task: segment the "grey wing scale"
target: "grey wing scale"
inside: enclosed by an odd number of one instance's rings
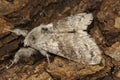
[[[65,18],[57,21],[58,22],[53,22],[53,27],[54,31],[59,32],[66,32],[76,30],[74,31],[79,30],[86,30],[89,24],[90,25],[92,23],[93,19],[93,15],[90,13],[86,14],[88,13],[81,13],[79,14],[78,14],[68,17]]]
[[[39,44],[38,46],[43,49],[56,55],[61,56],[70,60],[76,61],[77,62],[81,62],[82,60],[82,63],[93,64],[99,64],[101,60],[100,53],[101,53],[98,47],[93,39],[89,37],[89,36],[86,32],[82,31],[80,31],[76,33],[60,33],[48,34],[43,37],[39,39],[38,40],[37,44]]]

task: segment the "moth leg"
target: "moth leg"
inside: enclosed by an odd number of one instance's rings
[[[48,52],[42,49],[41,49],[39,50],[41,54],[47,58],[47,62],[50,63],[50,58],[49,60],[50,55],[47,53]]]
[[[12,63],[10,65],[6,66],[6,69],[9,69],[10,68],[20,60],[20,54],[22,53],[19,52],[20,50],[15,54],[13,61],[11,61]]]
[[[10,65],[6,66],[6,69],[8,69],[12,67],[15,63],[14,61],[10,61],[12,62]]]
[[[19,58],[25,57],[29,57],[33,55],[34,54],[38,53],[39,52],[32,48],[22,48],[20,49],[16,52],[16,53],[12,62],[9,66],[6,66],[7,69],[11,67],[15,64],[21,59]]]

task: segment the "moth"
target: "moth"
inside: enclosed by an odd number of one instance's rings
[[[87,30],[88,25],[90,25],[93,20],[93,15],[90,13],[78,13],[78,14],[67,17],[57,21],[51,22],[53,23],[46,24],[42,24],[39,26],[31,30],[30,32],[18,29],[14,29],[11,31],[17,34],[17,35],[21,35],[25,36],[24,42],[24,46],[27,46],[27,48],[22,48],[16,52],[14,59],[12,62],[11,66],[19,61],[19,60],[21,56],[25,56],[27,57],[31,56],[31,55],[36,53],[36,50],[40,52],[42,55],[47,57],[48,63],[49,61],[49,56],[48,52],[56,55],[59,56],[63,57],[69,60],[72,60],[79,63],[87,64],[91,65],[95,65],[100,63],[102,58],[101,56],[101,52],[99,48],[94,40],[85,30]]]

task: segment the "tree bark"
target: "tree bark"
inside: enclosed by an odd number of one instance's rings
[[[0,80],[19,80],[17,79],[24,80],[119,80],[120,76],[120,72],[119,68],[120,62],[120,35],[119,37],[120,29],[120,1],[118,0],[66,0],[0,0],[0,68],[1,66],[0,75]],[[19,28],[24,29],[29,31],[35,27],[39,26],[41,24],[47,24],[51,22],[56,21],[68,16],[76,14],[81,12],[85,12],[92,13],[94,16],[94,20],[90,26],[88,28],[88,33],[93,37],[100,48],[102,52],[102,56],[104,60],[104,64],[101,63],[100,65],[91,66],[79,64],[75,62],[64,59],[61,57],[54,55],[51,54],[51,62],[49,65],[45,57],[36,55],[31,57],[28,59],[22,60],[18,63],[9,69],[2,69],[2,66],[3,67],[10,64],[10,60],[12,60],[14,56],[16,51],[20,48],[23,47],[23,43],[24,37],[15,35],[15,34],[8,31],[12,28]]]

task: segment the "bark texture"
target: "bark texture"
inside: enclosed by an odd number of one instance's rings
[[[19,80],[17,79],[24,80],[120,80],[120,35],[119,37],[120,31],[120,0],[67,0],[0,0],[0,70],[0,80]],[[104,64],[102,63],[99,65],[91,66],[79,64],[75,62],[71,61],[68,61],[68,60],[58,56],[52,55],[51,62],[49,65],[46,59],[46,58],[40,55],[35,55],[28,59],[22,59],[20,62],[9,69],[2,69],[2,67],[11,63],[10,60],[12,60],[14,56],[16,51],[23,46],[23,43],[24,37],[15,35],[14,33],[10,33],[9,29],[16,27],[28,30],[30,30],[40,25],[41,24],[47,24],[49,23],[77,13],[79,13],[80,12],[89,12],[94,14],[94,19],[93,23],[89,26],[88,31],[88,32],[96,41],[102,52],[102,55],[104,59]]]

